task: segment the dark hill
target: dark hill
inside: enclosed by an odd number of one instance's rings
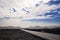
[[[19,29],[0,29],[0,40],[48,40],[43,38],[42,38],[31,34],[26,32]]]

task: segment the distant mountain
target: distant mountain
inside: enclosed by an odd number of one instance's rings
[[[22,27],[20,27],[16,26],[18,27],[10,26],[0,26],[0,29],[20,29]]]
[[[44,27],[38,26],[31,26],[28,28],[25,29],[42,29]]]
[[[39,26],[31,26],[28,28],[23,28],[26,30],[37,31],[39,32],[43,30],[42,29],[46,28],[45,27]]]
[[[54,25],[56,26],[31,26],[27,28],[23,28],[26,29],[46,29],[44,28],[50,29],[58,27],[60,27],[60,26]]]

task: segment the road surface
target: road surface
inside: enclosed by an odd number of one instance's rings
[[[41,37],[51,40],[60,40],[60,35],[53,34],[41,32],[32,31],[21,29],[24,31],[35,35]]]

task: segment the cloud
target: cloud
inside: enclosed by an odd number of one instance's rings
[[[52,5],[46,4],[42,2],[41,2],[40,6],[32,8],[30,12],[31,15],[36,15],[38,17],[39,16],[43,16],[43,14],[47,13],[49,11],[54,10],[60,7],[60,3],[59,5]]]
[[[58,9],[52,10],[49,12],[44,14],[44,16],[54,17],[60,17],[60,13],[58,12],[60,12],[60,8],[56,8]],[[50,15],[51,16],[49,16],[49,15]]]
[[[4,18],[0,18],[0,24],[4,23],[4,22],[9,19]]]
[[[14,8],[11,8],[10,11],[16,12],[18,11]]]
[[[0,26],[22,26],[22,27],[28,27],[28,26],[32,26],[32,25],[35,26],[35,25],[39,25],[40,26],[40,25],[48,25],[49,24],[49,25],[53,25],[53,24],[60,25],[60,17],[59,16],[60,16],[60,11],[59,11],[60,10],[59,7],[60,7],[60,3],[59,3],[60,1],[58,2],[58,1],[55,1],[54,2],[50,0],[0,0]],[[22,20],[24,20],[23,22]],[[56,3],[58,3],[56,4]],[[44,23],[45,22],[45,23]],[[46,23],[47,22],[47,23]],[[51,23],[50,22],[51,22]],[[54,22],[54,23],[53,23]],[[53,24],[52,24],[53,23]],[[56,23],[57,23],[57,24]]]
[[[31,13],[30,12],[28,7],[22,8],[22,10],[27,14]]]
[[[60,18],[56,17],[57,18],[52,18],[46,19],[48,18],[42,19],[32,19],[22,20],[23,21],[27,21],[29,22],[40,23],[38,22],[42,23],[40,22],[45,23],[59,23],[60,25]]]
[[[32,18],[47,18],[48,16],[47,15],[49,15],[49,14],[47,14],[48,11],[54,10],[60,7],[60,4],[59,5],[50,5],[45,3],[49,3],[51,0],[35,0],[35,1],[34,0],[25,0],[25,1],[21,1],[21,0],[14,0],[12,1],[12,0],[7,1],[7,0],[0,0],[0,6],[3,6],[3,8],[0,8],[0,18],[2,18],[7,16],[11,18],[12,17],[12,18],[19,18],[19,17],[23,17],[21,19],[29,19],[29,18],[32,19]],[[54,13],[50,14],[50,15],[54,14],[55,15]],[[46,16],[43,15],[47,14]],[[28,14],[26,14],[27,12]],[[36,6],[38,6],[36,7]],[[39,17],[39,16],[41,16]],[[33,1],[33,2],[32,2]],[[57,1],[56,1],[57,2]],[[54,2],[53,3],[54,3]],[[10,10],[9,10],[10,9]],[[22,9],[23,9],[23,10]],[[47,17],[46,16],[47,16]]]

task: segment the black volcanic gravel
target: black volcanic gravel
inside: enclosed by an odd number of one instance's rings
[[[39,37],[26,32],[19,29],[0,29],[0,40],[46,40],[44,39]]]

